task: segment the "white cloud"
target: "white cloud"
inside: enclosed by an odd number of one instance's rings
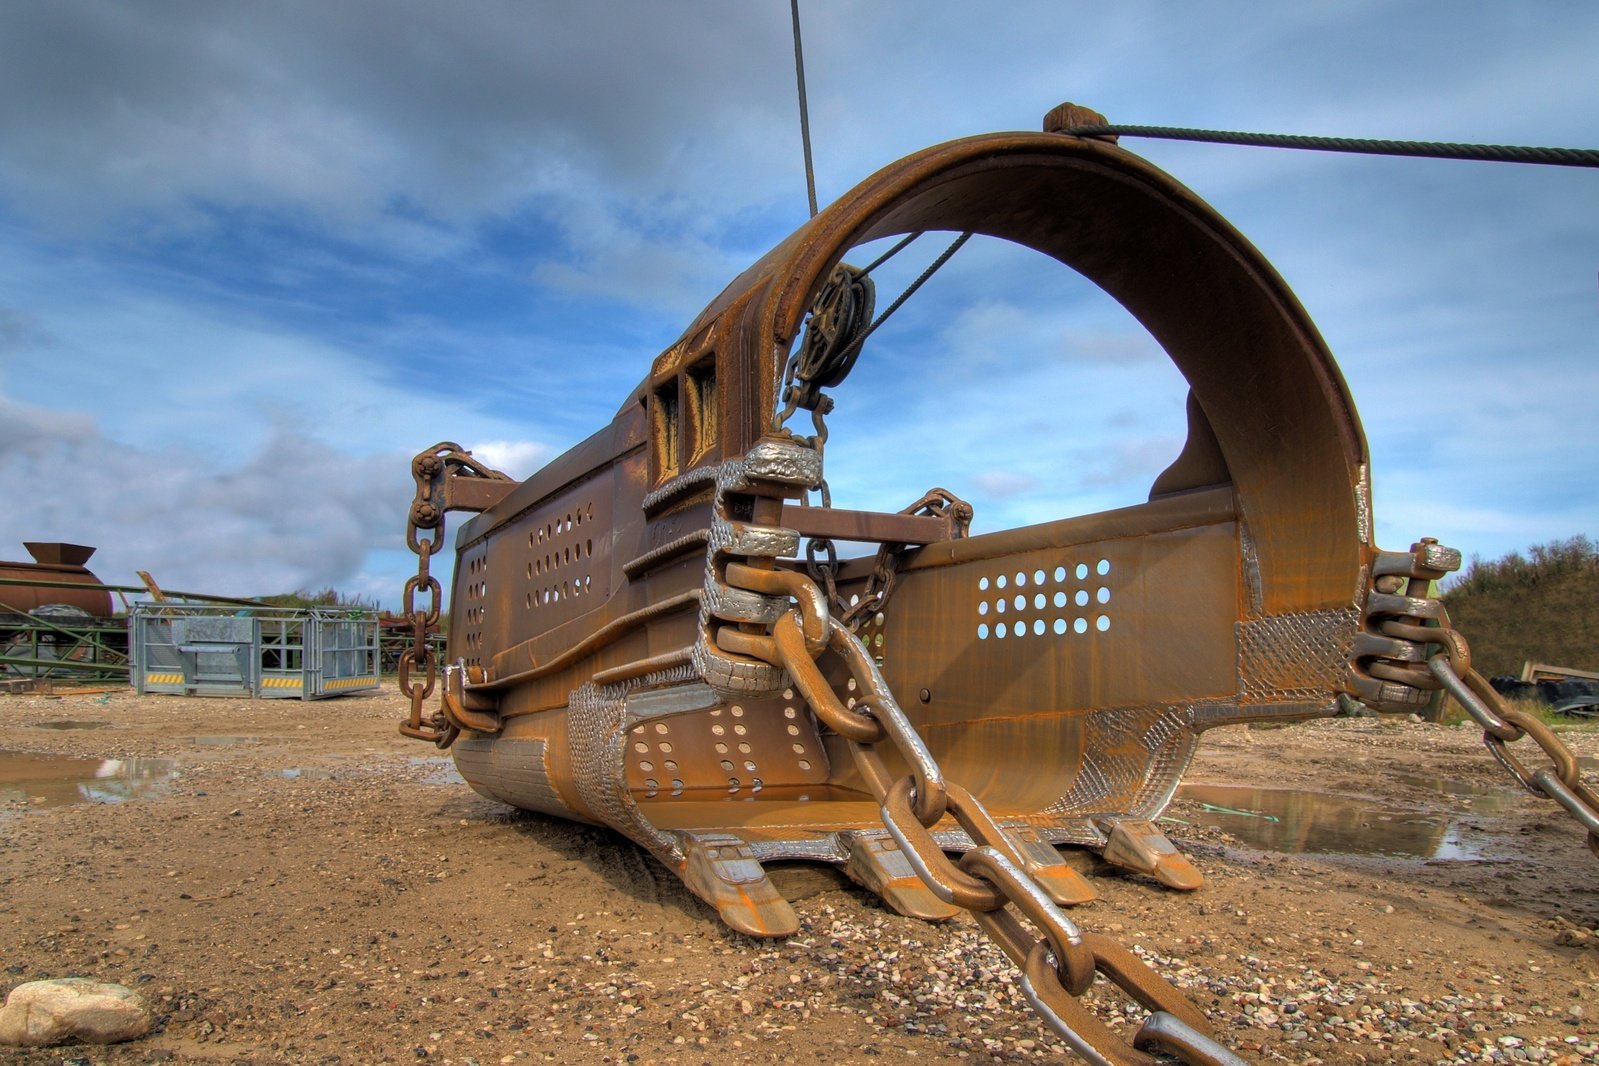
[[[973,478],[973,482],[979,491],[990,497],[1002,499],[1031,491],[1038,483],[1036,478],[1030,474],[1009,470],[987,470],[979,473]]]
[[[26,302],[32,341],[19,340],[0,350],[0,381],[17,400],[55,407],[64,399],[100,414],[102,433],[132,445],[180,447],[238,461],[257,453],[280,426],[303,426],[339,449],[355,454],[424,447],[442,435],[512,439],[521,428],[456,399],[442,388],[457,379],[447,366],[422,361],[408,368],[409,351],[399,352],[399,373],[383,363],[383,352],[370,353],[232,308],[218,308],[127,285],[125,279],[94,264],[33,266],[14,250],[0,250],[0,279],[9,298]],[[482,392],[479,402],[493,401],[493,392]],[[82,301],[82,292],[94,292],[94,301]]]
[[[526,480],[549,456],[549,447],[538,443],[526,441],[490,440],[470,445],[468,449],[476,459],[491,468],[508,474],[518,480]]]
[[[0,510],[0,552],[24,541],[69,541],[98,547],[93,566],[100,577],[115,584],[134,583],[134,570],[148,569],[164,587],[223,595],[255,595],[344,585],[359,572],[368,552],[382,544],[402,543],[411,489],[405,454],[343,455],[305,433],[277,431],[246,462],[231,463],[185,449],[134,447],[106,436],[92,417],[0,399],[0,477],[26,505]]]
[[[388,511],[409,499],[408,456],[441,437],[472,442],[518,474],[599,425],[697,309],[804,216],[787,13],[776,5],[543,4],[489,0],[461,10],[420,1],[139,7],[64,0],[0,7],[0,374],[5,469],[34,488],[5,528],[23,537],[100,538],[116,567],[155,562],[200,584],[245,576],[251,590],[337,578],[374,588],[410,561],[395,555]],[[1595,394],[1592,175],[1125,141],[1207,197],[1270,257],[1324,328],[1366,419],[1386,543],[1434,531],[1486,554],[1595,528],[1586,485],[1599,440],[1583,401]],[[1192,9],[1137,2],[1063,14],[1054,3],[988,8],[810,0],[803,7],[818,177],[824,202],[894,158],[947,138],[993,128],[1035,129],[1043,111],[1067,96],[1124,121],[1333,133],[1579,143],[1599,140],[1585,86],[1599,40],[1599,7],[1562,10],[1558,34],[1538,14],[1511,7],[1210,5]],[[842,505],[907,502],[935,482],[973,496],[986,528],[1136,501],[1181,438],[1183,383],[1127,314],[1079,277],[996,242],[973,242],[886,328],[842,392],[828,464]],[[884,301],[931,256],[918,252],[882,275]]]

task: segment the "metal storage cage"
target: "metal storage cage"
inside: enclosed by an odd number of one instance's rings
[[[314,699],[372,689],[380,686],[378,620],[374,612],[357,608],[318,607],[309,609],[136,603],[130,611],[129,620],[133,684],[138,693],[160,693]]]

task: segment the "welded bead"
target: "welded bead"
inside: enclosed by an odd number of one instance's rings
[[[1018,863],[995,848],[986,846],[973,849],[963,855],[958,865],[964,872],[981,877],[1000,888],[1013,906],[1043,934],[1055,956],[1057,971],[1071,995],[1083,995],[1094,981],[1095,969],[1093,955],[1085,946],[1080,928],[1050,899],[1041,886],[1028,875]],[[1011,956],[1020,966],[1028,952],[1023,952],[1021,957]]]
[[[813,711],[821,721],[848,740],[864,744],[875,744],[887,735],[877,721],[846,708],[809,654],[801,624],[795,612],[789,612],[774,625],[771,639],[775,642],[778,663],[787,671]]]
[[[1356,659],[1377,658],[1402,662],[1425,662],[1428,657],[1424,645],[1386,632],[1387,623],[1383,623],[1384,634],[1358,632],[1351,643],[1350,657]]]
[[[1376,710],[1386,712],[1411,709],[1426,703],[1426,697],[1421,691],[1399,684],[1381,681],[1360,672],[1358,668],[1352,668],[1345,681],[1348,691],[1359,701]]]
[[[912,812],[913,779],[907,775],[891,787],[880,808],[883,823],[918,876],[933,894],[943,901],[973,912],[996,911],[1007,903],[1005,895],[990,883],[965,873],[956,867],[931,835],[930,829],[919,822]]]
[[[1410,617],[1440,620],[1447,615],[1440,600],[1376,591],[1368,593],[1365,610],[1368,617]]]
[[[1377,576],[1384,575],[1400,575],[1423,580],[1437,580],[1459,569],[1462,559],[1460,550],[1429,540],[1419,542],[1408,552],[1378,551],[1372,561],[1372,573]]]
[[[768,627],[792,608],[791,600],[786,596],[768,596],[708,577],[702,589],[702,604],[706,615],[724,622]]]

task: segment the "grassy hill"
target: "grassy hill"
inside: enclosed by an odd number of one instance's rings
[[[1525,555],[1516,551],[1490,563],[1473,556],[1465,570],[1444,585],[1443,599],[1454,624],[1466,637],[1472,649],[1474,666],[1486,676],[1517,675],[1526,660],[1599,672],[1599,548],[1584,535],[1530,548]]]

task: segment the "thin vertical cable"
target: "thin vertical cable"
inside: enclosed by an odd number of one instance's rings
[[[818,214],[808,118],[808,109],[801,38],[798,0],[791,0],[791,8],[800,118],[810,216]]]

